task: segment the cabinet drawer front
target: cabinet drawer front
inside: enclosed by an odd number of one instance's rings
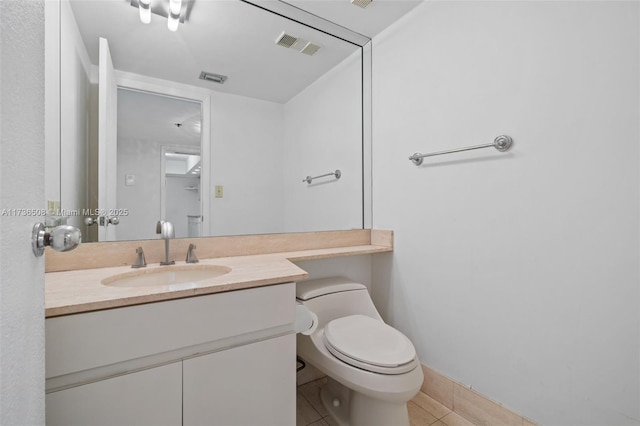
[[[46,319],[46,378],[54,377],[198,345],[239,336],[240,340],[235,344],[242,344],[242,335],[246,335],[246,342],[252,341],[251,333],[292,324],[295,318],[295,283],[275,285],[121,308]]]
[[[295,425],[296,407],[295,358],[296,342],[295,335],[292,334],[202,356],[183,361],[183,426],[209,425],[214,426],[253,426],[266,425],[291,426]]]
[[[66,426],[139,425],[157,426],[162,425],[180,425],[182,421],[182,394],[181,390],[182,374],[181,361],[171,364],[77,387],[47,394],[46,399],[46,425],[51,426],[62,425]]]

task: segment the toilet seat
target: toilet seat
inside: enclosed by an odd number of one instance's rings
[[[333,320],[326,324],[324,331],[324,344],[331,354],[345,363],[364,370],[384,374],[402,374],[413,370],[418,364],[415,349],[409,339],[400,332],[381,321],[364,315],[353,315]]]

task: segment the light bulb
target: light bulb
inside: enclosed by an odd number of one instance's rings
[[[182,0],[170,0],[168,18],[167,25],[170,31],[176,31],[178,27],[179,23],[180,14],[182,6]]]
[[[182,4],[182,0],[170,0],[170,10],[171,14],[176,15],[180,15]]]
[[[168,18],[167,25],[169,30],[174,31],[176,31],[178,28],[179,22],[178,18],[175,17],[170,14]]]
[[[150,2],[152,0],[139,0],[139,9],[140,19],[143,23],[147,24],[150,23],[151,19],[151,15]]]

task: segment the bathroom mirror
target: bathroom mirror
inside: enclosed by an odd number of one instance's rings
[[[57,183],[48,178],[46,192],[49,207],[56,206],[69,223],[81,227],[85,241],[154,239],[157,220],[171,220],[179,237],[212,236],[351,229],[363,227],[363,47],[242,0],[181,0],[177,30],[168,29],[169,0],[151,0],[150,23],[143,23],[139,0],[61,0],[59,19],[59,163],[46,176],[60,175]],[[303,179],[332,173],[341,170],[339,179],[333,174],[306,183]],[[83,222],[89,216],[99,224],[88,226]],[[184,174],[176,169],[181,162]]]

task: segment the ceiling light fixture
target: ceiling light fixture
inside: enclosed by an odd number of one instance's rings
[[[140,20],[146,24],[150,23],[153,15],[157,15],[167,19],[167,27],[172,31],[176,31],[180,24],[188,22],[191,12],[195,0],[129,0],[130,5],[139,10]]]
[[[178,29],[180,17],[180,14],[182,6],[182,0],[170,0],[168,18],[167,25],[170,31],[175,31]]]
[[[139,0],[139,9],[140,19],[142,23],[149,24],[151,21],[151,9],[150,4],[151,0]]]

